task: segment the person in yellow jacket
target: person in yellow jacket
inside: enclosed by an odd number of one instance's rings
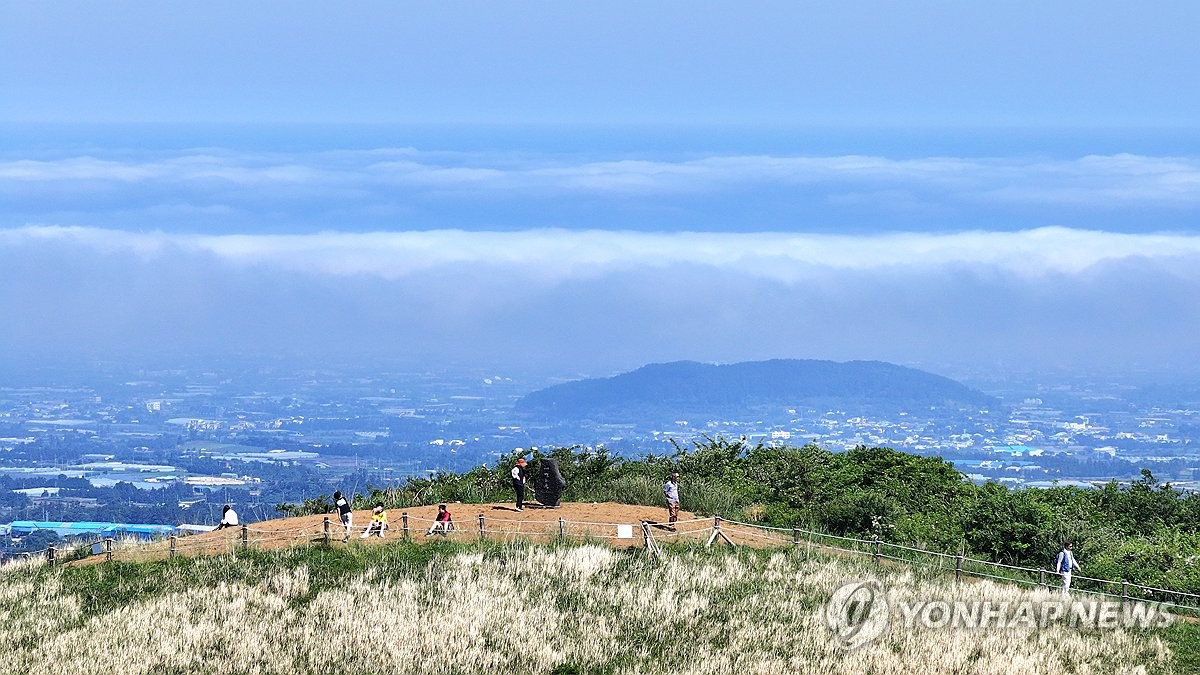
[[[388,527],[388,521],[386,512],[381,504],[377,504],[374,508],[371,520],[367,528],[360,537],[365,539],[377,533],[380,538],[384,538],[384,532]]]

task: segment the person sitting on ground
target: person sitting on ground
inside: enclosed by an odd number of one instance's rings
[[[364,540],[373,534],[378,534],[379,538],[384,538],[384,532],[388,527],[388,521],[386,512],[382,504],[378,504],[374,507],[372,518],[367,528],[361,536]]]
[[[222,518],[216,529],[220,530],[229,527],[235,527],[239,525],[238,515],[231,505],[227,504],[223,506],[223,513]]]
[[[438,504],[438,513],[434,522],[426,533],[426,536],[430,536],[436,532],[446,536],[453,526],[452,517],[445,504]]]

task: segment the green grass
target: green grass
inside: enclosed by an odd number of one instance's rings
[[[1170,669],[1161,672],[1186,673],[1200,673],[1200,623],[1188,621],[1181,621],[1162,632],[1162,636],[1166,639],[1173,653],[1173,657]]]
[[[306,567],[309,574],[311,591],[308,598],[295,599],[303,602],[322,591],[338,587],[373,568],[392,578],[411,576],[426,568],[432,562],[464,551],[481,552],[494,556],[502,549],[513,546],[484,542],[459,543],[447,541],[436,541],[423,544],[400,542],[386,546],[366,547],[337,547],[315,546],[267,551],[240,549],[231,554],[212,557],[186,557],[146,562],[122,562],[53,568],[43,566],[34,569],[35,578],[59,577],[65,587],[73,589],[82,597],[86,616],[104,614],[134,601],[185,591],[198,585],[214,585],[221,582],[255,584],[280,571]]]

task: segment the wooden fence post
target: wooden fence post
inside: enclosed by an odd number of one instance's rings
[[[402,535],[406,541],[410,539],[409,521],[409,517],[407,512],[402,512]]]
[[[481,541],[485,539],[485,516],[481,513],[478,517],[479,536]]]
[[[714,542],[721,533],[721,520],[719,516],[714,516],[712,528],[712,533],[706,543],[706,547],[711,547]]]
[[[646,551],[658,559],[662,559],[662,553],[650,533],[649,525],[647,521],[642,521],[641,524]]]
[[[719,536],[722,536],[721,527],[721,520],[720,516],[714,516],[712,529],[713,529],[712,533],[706,545],[710,547],[716,541]]]
[[[48,557],[47,557],[49,566],[53,567],[56,563],[56,548],[54,544],[50,544],[47,549]]]
[[[1043,587],[1048,588],[1046,581],[1046,569],[1039,569],[1039,584]]]
[[[244,522],[241,526],[241,541],[243,549],[247,548],[248,544],[248,527]]]
[[[566,534],[565,529],[565,519],[561,517],[559,519],[559,542],[565,541]]]
[[[706,543],[706,547],[710,547],[719,539],[732,546],[736,546],[728,536],[722,531],[721,524],[722,520],[720,516],[714,516],[714,523],[712,529],[712,533]]]
[[[960,582],[962,577],[964,559],[964,555],[960,553],[956,557],[956,563],[955,574],[956,582]]]
[[[323,519],[323,533],[324,543],[328,545],[331,543],[331,532],[330,525],[331,525],[329,517],[325,516]]]
[[[797,546],[801,543],[801,539],[800,530],[798,527],[793,527],[793,546]]]
[[[113,540],[111,537],[106,537],[104,541],[105,545],[105,558],[106,562],[111,562],[113,558],[113,552],[112,548]]]
[[[1121,600],[1122,604],[1127,603],[1129,598],[1128,595],[1128,581],[1122,581]]]
[[[882,543],[880,539],[877,538],[874,542],[875,550],[874,555],[875,561],[877,566],[881,565],[881,547]]]
[[[170,535],[169,540],[169,559],[175,558],[177,553],[177,535]]]

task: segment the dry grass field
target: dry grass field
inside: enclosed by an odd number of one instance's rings
[[[1049,595],[986,582],[957,584],[943,575],[926,576],[898,566],[876,568],[869,561],[797,550],[708,550],[691,545],[668,547],[660,559],[641,550],[593,544],[459,543],[444,541],[422,546],[386,539],[368,546],[313,546],[78,567],[19,566],[0,573],[0,666],[4,672],[123,673],[692,673],[1131,673],[1176,671],[1167,642],[1155,631],[1088,631],[1059,626],[1042,629],[913,630],[895,626],[875,643],[853,651],[837,646],[822,614],[833,591],[847,579],[878,578],[894,595],[1017,602]]]

